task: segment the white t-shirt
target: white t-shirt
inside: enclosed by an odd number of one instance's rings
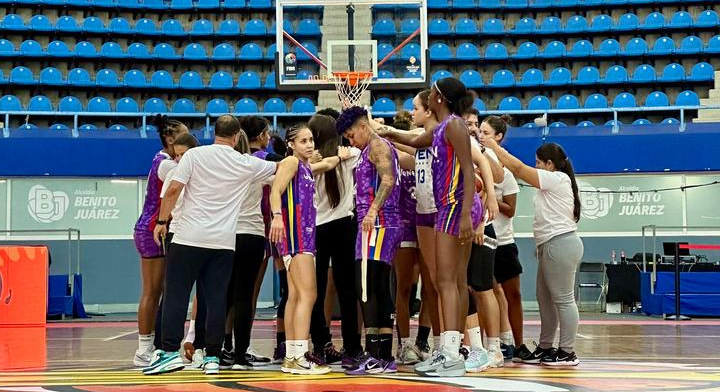
[[[341,189],[341,198],[337,207],[332,208],[329,199],[325,190],[325,173],[315,176],[315,201],[317,208],[316,224],[320,225],[344,218],[353,216],[354,202],[354,178],[353,171],[357,164],[361,151],[355,147],[350,149],[351,158],[344,161],[340,164],[342,172],[342,178],[338,178]]]
[[[578,228],[573,215],[574,203],[574,196],[569,176],[561,171],[552,172],[544,170],[537,169],[540,188],[536,194],[534,202],[535,210],[535,214],[533,226],[534,237],[537,245],[543,244],[552,238],[558,235],[574,231]]]
[[[158,173],[158,177],[163,181],[163,185],[160,194],[160,199],[164,198],[164,196],[172,180],[177,164],[174,160],[172,165],[165,165],[172,168],[165,171],[161,174],[160,170]],[[183,200],[184,192],[184,188],[180,193],[177,199],[176,203],[171,212],[172,219],[168,228],[169,233],[174,233],[177,226],[176,222],[181,212],[181,207]]]
[[[226,145],[215,144],[193,148],[187,151],[175,171],[173,180],[186,184],[184,198],[172,243],[203,248],[235,250],[236,227],[242,201],[246,199],[250,185],[264,181],[274,174],[277,166],[275,162],[268,162],[255,157],[240,153]]]
[[[499,246],[506,245],[514,243],[514,233],[512,221],[514,219],[505,215],[502,213],[497,214],[493,222],[493,226],[495,231]],[[497,200],[501,201],[503,196],[517,194],[519,193],[519,186],[514,176],[507,168],[503,168],[504,174],[503,182],[494,185]]]
[[[247,193],[246,198],[242,201],[239,215],[236,227],[236,233],[241,234],[246,234],[257,235],[265,237],[265,227],[261,207],[264,186],[272,183],[273,175],[262,182],[250,184]]]

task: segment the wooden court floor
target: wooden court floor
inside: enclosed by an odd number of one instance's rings
[[[385,392],[504,391],[511,392],[540,391],[544,392],[567,391],[720,391],[720,352],[717,348],[720,340],[720,320],[696,320],[680,323],[642,317],[611,318],[583,315],[576,350],[582,362],[577,368],[553,369],[508,363],[505,367],[459,378],[420,378],[409,372],[400,372],[393,376],[349,377],[339,371],[323,376],[284,376],[275,366],[244,372],[223,371],[218,376],[205,376],[201,372],[187,370],[167,375],[143,376],[139,370],[132,367],[131,359],[136,347],[136,325],[132,322],[71,322],[51,323],[45,328],[0,328],[0,391],[41,392],[45,391],[130,392],[171,392],[198,391],[221,392],[225,390],[261,392],[283,391],[294,392]],[[270,355],[274,346],[274,321],[258,320],[253,332],[253,346],[259,353]],[[530,343],[539,333],[539,321],[526,321],[526,343]],[[335,337],[340,335],[334,326]]]

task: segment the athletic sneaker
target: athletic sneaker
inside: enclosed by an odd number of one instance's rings
[[[196,370],[202,370],[204,359],[205,354],[204,349],[196,349],[192,357],[191,369]]]
[[[357,359],[357,364],[353,367],[346,370],[345,373],[347,375],[353,375],[358,376],[362,375],[377,374],[383,373],[385,366],[382,361],[377,359],[373,357],[368,353],[363,353],[360,358]]]
[[[291,362],[291,366],[289,368],[291,374],[308,375],[322,375],[330,372],[331,368],[324,363],[321,359],[313,355],[309,352],[306,352],[304,356],[296,359]]]
[[[462,355],[449,353],[443,349],[439,356],[438,356],[434,362],[434,366],[424,376],[437,377],[461,377],[466,374],[465,365]]]
[[[500,345],[501,351],[503,354],[505,360],[510,360],[513,358],[514,354],[515,347],[512,345],[508,345],[501,343]]]
[[[435,365],[435,361],[440,354],[440,350],[434,350],[431,356],[427,359],[415,365],[414,368],[415,373],[422,376],[426,376],[426,373],[430,371]]]
[[[409,344],[405,345],[401,344],[398,348],[396,357],[397,357],[399,363],[405,365],[413,365],[421,361],[421,357],[420,350],[413,344]]]
[[[431,349],[427,341],[423,342],[419,342],[416,340],[415,346],[417,347],[420,353],[420,355],[421,361],[425,361],[431,357],[432,353]]]
[[[521,346],[515,348],[513,355],[512,361],[518,363],[520,363],[527,359],[528,359],[532,356],[532,352],[530,352],[526,345],[522,344]]]
[[[242,358],[236,362],[232,365],[230,369],[235,371],[246,370],[253,370],[253,364],[251,364],[246,358]]]
[[[167,353],[162,350],[156,350],[153,354],[151,364],[142,370],[144,375],[151,375],[167,373],[182,370],[185,366],[182,361],[178,352]]]
[[[283,364],[285,359],[286,349],[285,342],[281,342],[280,345],[275,348],[272,363],[275,364]]]
[[[558,367],[565,366],[576,366],[580,363],[574,351],[569,353],[561,349],[557,349],[553,354],[543,357],[540,362],[542,365]]]
[[[207,356],[203,358],[203,363],[202,367],[204,374],[209,375],[213,375],[218,374],[221,367],[220,365],[220,361],[217,357],[213,356]]]
[[[462,357],[463,360],[467,360],[467,359],[469,355],[469,351],[466,347],[462,346],[459,349],[459,353]]]
[[[553,348],[543,349],[538,346],[534,352],[526,359],[522,361],[522,363],[531,364],[540,364],[541,360],[544,358],[555,354],[556,350],[557,349]]]
[[[490,365],[490,361],[487,350],[483,348],[471,348],[468,357],[465,361],[465,366],[466,372],[471,372],[476,373],[481,372],[487,369]]]
[[[488,350],[489,363],[489,367],[494,368],[499,368],[504,366],[504,357],[501,351],[499,350],[493,349],[495,350]]]
[[[362,351],[355,353],[351,353],[345,352],[342,359],[342,368],[347,369],[351,369],[357,367],[363,357],[363,352]]]
[[[314,354],[324,360],[326,364],[334,364],[339,362],[343,360],[344,355],[344,351],[338,351],[335,347],[332,342],[327,342],[324,347],[323,347],[318,350],[314,351]]]
[[[192,357],[194,353],[195,349],[193,343],[194,342],[187,341],[183,342],[183,357],[189,361],[192,361]]]
[[[381,360],[381,361],[383,365],[383,369],[382,373],[387,374],[397,373],[397,369],[396,362],[394,358],[393,358],[389,360]]]
[[[220,369],[224,369],[223,370],[231,368],[235,361],[234,351],[228,351],[224,349],[222,349],[219,363]]]
[[[257,367],[264,366],[271,364],[272,360],[259,354],[251,347],[246,350],[245,359],[253,365]]]
[[[139,367],[146,367],[150,366],[152,359],[154,348],[151,346],[148,350],[144,351],[144,352],[140,350],[136,350],[135,355],[133,361],[134,366]]]
[[[292,369],[295,365],[295,359],[289,358],[285,357],[287,358],[284,358],[281,366],[281,371],[284,373],[291,373]]]

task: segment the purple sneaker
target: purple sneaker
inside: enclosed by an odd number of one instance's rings
[[[358,358],[358,364],[354,367],[346,370],[345,373],[347,375],[356,375],[356,376],[382,373],[384,370],[384,365],[382,361],[374,358],[368,354],[364,354],[361,358]]]
[[[342,360],[342,365],[341,363],[342,368],[347,369],[355,368],[358,364],[359,360],[362,356],[362,352],[350,353],[346,351],[343,353]]]
[[[272,364],[282,364],[283,362],[284,357],[285,359],[286,349],[285,342],[283,342],[277,347],[276,347],[274,352]]]
[[[396,373],[397,371],[397,367],[394,358],[393,358],[389,360],[383,360],[381,361],[383,365],[383,369],[382,373]]]

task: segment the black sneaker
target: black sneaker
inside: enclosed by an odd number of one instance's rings
[[[232,365],[231,370],[239,371],[242,370],[253,370],[253,364],[248,361],[247,358],[243,357],[235,361],[236,362]]]
[[[543,358],[551,356],[555,354],[557,350],[554,348],[543,349],[538,346],[534,352],[527,358],[521,361],[522,363],[529,364],[540,364]]]
[[[271,358],[263,356],[259,354],[251,347],[249,347],[245,354],[245,359],[254,366],[266,366],[271,364],[272,360]]]
[[[344,354],[344,350],[338,351],[335,347],[332,342],[328,342],[321,350],[315,352],[315,355],[321,358],[323,358],[326,364],[334,364],[342,361]]]
[[[224,369],[223,370],[232,368],[233,365],[235,361],[234,351],[228,351],[224,349],[222,349],[220,359],[220,369]]]
[[[463,357],[463,360],[467,360],[469,355],[469,352],[467,348],[461,346],[459,350],[459,354]]]
[[[568,353],[561,349],[557,349],[553,354],[546,356],[539,361],[542,365],[559,367],[562,366],[576,366],[580,363],[574,351],[570,353]]]
[[[513,355],[512,361],[516,363],[521,363],[532,356],[532,352],[530,352],[526,345],[522,344],[521,346],[515,348]]]
[[[418,349],[419,349],[421,357],[421,361],[427,360],[431,355],[431,348],[429,345],[427,341],[421,342],[416,340],[415,344]]]
[[[501,351],[505,360],[510,360],[512,359],[514,355],[515,347],[512,345],[508,345],[501,343],[500,345]]]
[[[272,363],[275,364],[282,364],[283,362],[284,357],[285,359],[286,349],[285,342],[281,342],[280,345],[275,348]]]

